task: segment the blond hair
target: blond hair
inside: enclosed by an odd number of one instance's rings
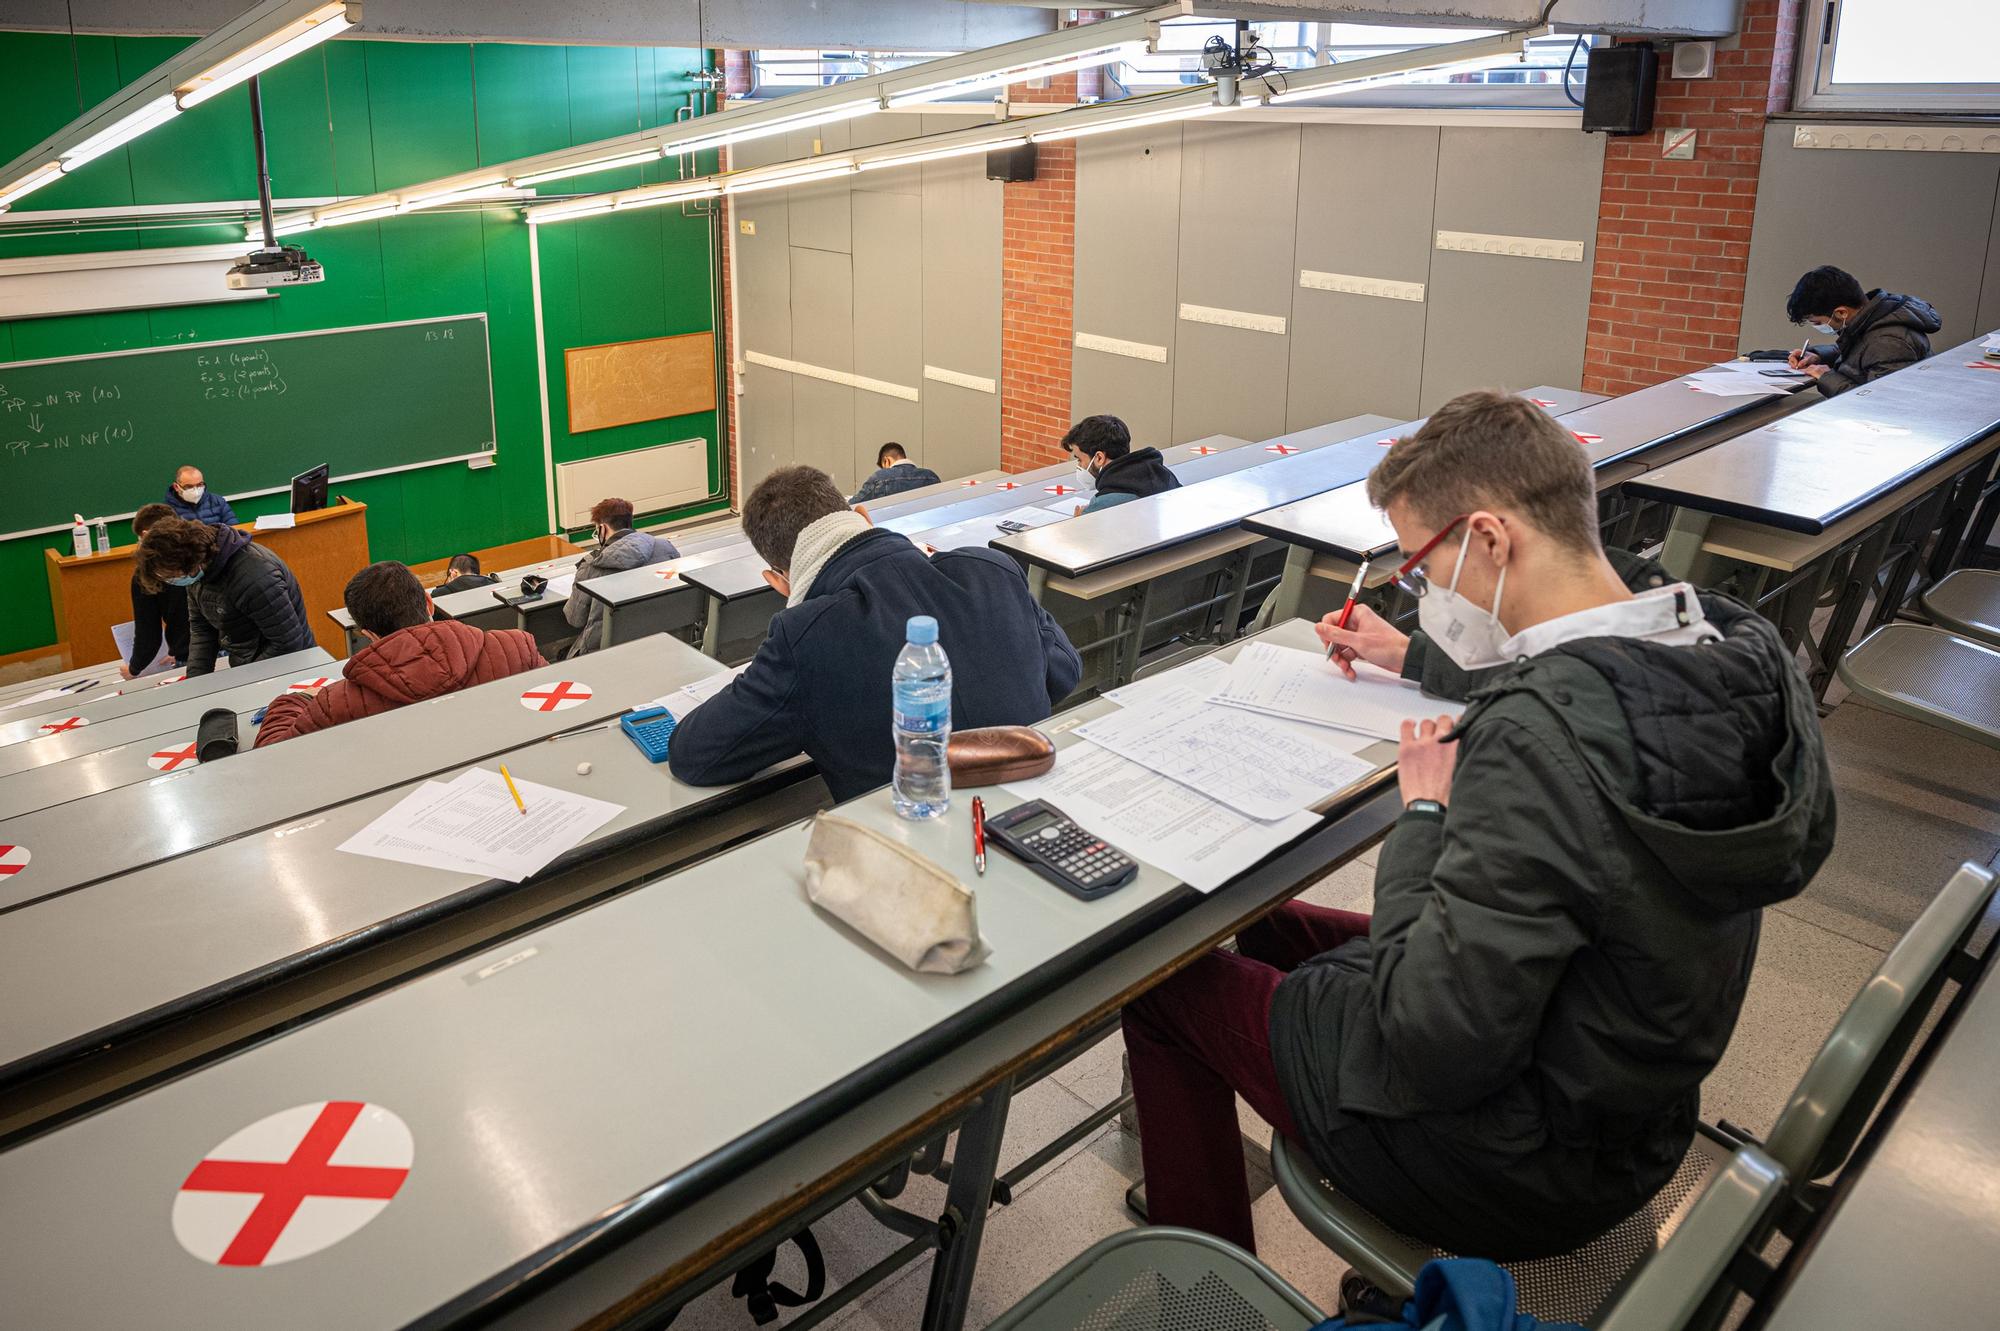
[[[1500,390],[1475,390],[1452,399],[1431,416],[1421,430],[1394,443],[1367,480],[1368,499],[1379,509],[1400,501],[1426,522],[1439,527],[1457,516],[1481,509],[1498,510],[1521,518],[1562,545],[1584,554],[1601,551],[1593,470],[1578,440],[1536,405]]]

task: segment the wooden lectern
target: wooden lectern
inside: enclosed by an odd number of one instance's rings
[[[327,612],[343,605],[344,586],[353,575],[370,562],[364,504],[340,501],[327,508],[298,515],[294,528],[255,531],[253,522],[238,526],[290,566],[299,583],[309,624],[319,645],[336,658],[346,655],[344,639]],[[48,584],[66,669],[102,663],[117,657],[111,628],[132,618],[130,587],[137,546],[125,546],[84,557],[66,556],[55,550],[46,551]]]

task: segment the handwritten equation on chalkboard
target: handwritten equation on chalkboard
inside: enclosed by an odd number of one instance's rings
[[[197,354],[196,363],[204,400],[250,400],[266,396],[283,396],[290,387],[266,347]]]
[[[6,384],[0,381],[0,446],[8,458],[21,458],[37,452],[95,448],[109,444],[130,444],[134,438],[133,422],[117,411],[124,394],[119,384],[107,382],[30,397],[10,392]]]

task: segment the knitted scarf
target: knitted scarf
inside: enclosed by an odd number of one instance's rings
[[[851,510],[841,510],[827,515],[811,523],[799,533],[792,556],[789,573],[791,591],[787,600],[788,608],[804,602],[819,571],[841,548],[871,528],[867,520]]]

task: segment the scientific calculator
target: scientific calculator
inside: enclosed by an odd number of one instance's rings
[[[665,761],[668,757],[670,737],[676,725],[676,719],[666,707],[654,706],[629,711],[620,717],[620,727],[626,735],[653,764]]]
[[[1038,799],[999,814],[988,814],[985,823],[987,836],[1034,871],[1071,894],[1085,900],[1095,900],[1134,880],[1139,867],[1132,859],[1085,830],[1052,805]]]

